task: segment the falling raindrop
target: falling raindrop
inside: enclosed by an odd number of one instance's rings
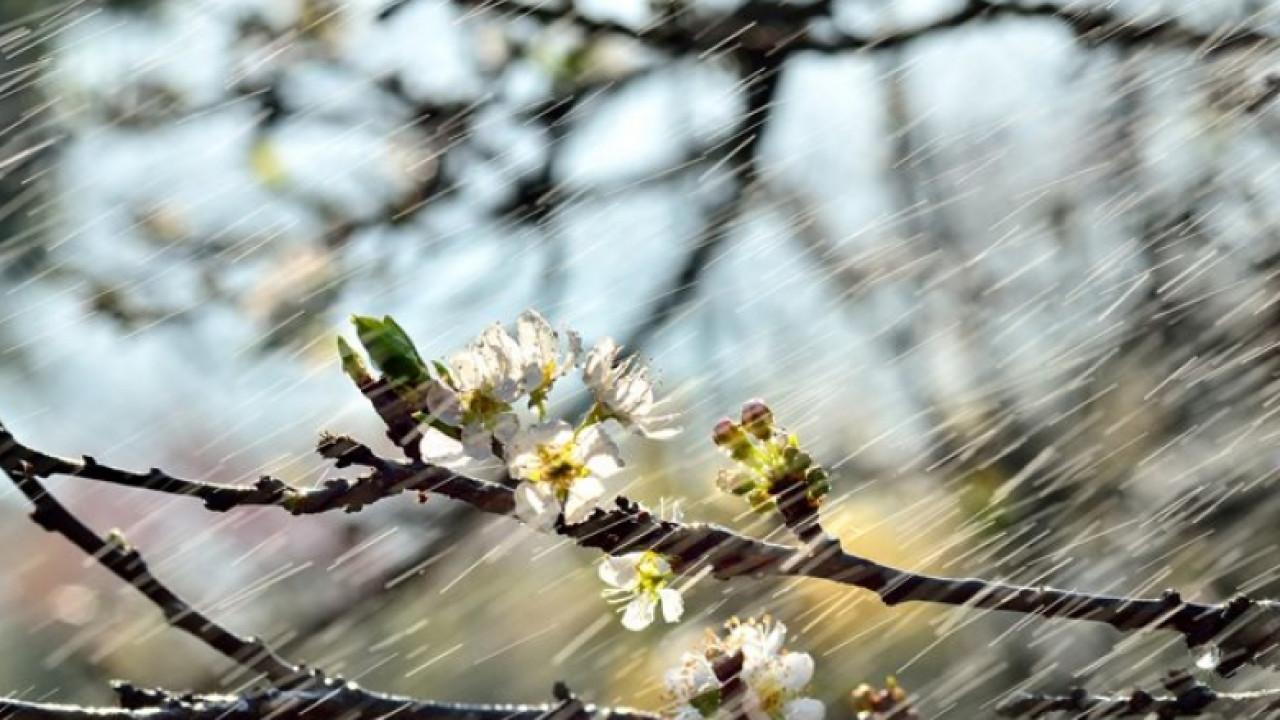
[[[1204,670],[1215,670],[1221,662],[1222,657],[1221,650],[1217,645],[1211,644],[1198,647],[1193,650],[1196,656],[1195,664],[1197,668]]]

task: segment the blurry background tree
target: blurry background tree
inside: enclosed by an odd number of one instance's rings
[[[322,426],[373,426],[333,363],[331,337],[347,312],[394,313],[434,356],[454,348],[478,327],[532,306],[593,336],[611,333],[661,366],[691,431],[633,469],[628,495],[690,497],[697,517],[742,523],[736,506],[715,501],[709,424],[749,395],[767,395],[781,418],[796,418],[836,474],[831,523],[850,547],[913,568],[1148,595],[1169,585],[1208,601],[1238,592],[1280,597],[1276,574],[1280,312],[1280,111],[1275,110],[1280,4],[1261,0],[1126,2],[604,0],[527,4],[513,0],[149,0],[54,4],[6,0],[0,43],[5,61],[0,192],[0,398],[13,428],[48,448],[233,481],[266,469],[301,483],[316,480],[310,437]],[[621,635],[597,592],[587,556],[442,503],[375,508],[348,519],[292,523],[251,511],[213,520],[178,501],[76,488],[72,503],[100,526],[116,524],[205,605],[339,673],[442,699],[526,700],[556,676],[643,705],[697,622],[666,637]],[[819,658],[818,694],[832,702],[859,682],[896,673],[931,713],[969,717],[1013,687],[1119,689],[1189,660],[1168,638],[1119,643],[1111,632],[924,608],[882,610],[871,597],[780,583],[762,595],[759,586],[697,588],[712,618],[772,607]],[[235,681],[194,646],[139,626],[138,604],[25,523],[4,522],[1,687],[91,696],[83,681],[116,674],[179,686]],[[563,582],[526,586],[519,570],[532,563]],[[1244,674],[1232,687],[1277,685],[1267,674]],[[196,547],[224,559],[213,569],[190,554]]]

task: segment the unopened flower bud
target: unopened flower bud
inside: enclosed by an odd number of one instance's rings
[[[828,479],[829,475],[828,471],[820,465],[813,465],[806,468],[806,478],[811,482]]]
[[[361,357],[345,339],[339,336],[337,342],[342,369],[355,384],[360,387],[365,387],[374,382],[373,378],[368,368]]]
[[[890,699],[896,703],[902,703],[906,701],[908,697],[906,691],[899,685],[894,677],[887,678],[886,687]]]
[[[748,436],[741,426],[734,423],[727,417],[717,422],[713,429],[712,436],[713,442],[718,446],[725,449],[733,459],[743,462],[752,456],[754,449]]]
[[[745,496],[753,511],[763,514],[771,511],[775,506],[774,500],[767,490],[760,487],[756,487],[749,491]]]
[[[876,700],[877,692],[875,688],[866,683],[862,683],[854,689],[851,693],[854,711],[863,711],[861,712],[874,711],[876,708]]]
[[[761,440],[767,440],[771,438],[773,431],[774,418],[771,409],[759,398],[749,400],[743,404],[741,415],[742,426],[748,433]]]
[[[732,493],[736,495],[744,495],[756,487],[756,483],[755,479],[746,473],[726,470],[721,470],[717,475],[716,483],[718,488],[726,492]]]
[[[852,708],[859,720],[870,720],[890,716],[904,720],[919,720],[920,716],[908,703],[909,697],[893,677],[889,677],[883,690],[864,683],[851,692]]]
[[[740,428],[728,418],[722,418],[717,422],[713,428],[712,435],[713,442],[718,446],[724,447],[732,443],[734,439],[740,431]]]

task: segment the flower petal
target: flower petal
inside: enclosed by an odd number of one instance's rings
[[[741,710],[743,715],[750,720],[774,720],[766,710],[762,707],[762,703],[759,695],[754,689],[748,686],[743,693],[741,700]]]
[[[668,693],[678,700],[685,701],[709,689],[718,687],[719,683],[710,664],[704,655],[688,652],[682,654],[680,665],[667,671],[664,676],[665,683]]]
[[[513,439],[520,431],[520,422],[518,416],[514,413],[506,412],[500,414],[495,421],[493,431],[493,436],[504,446],[509,445]]]
[[[531,526],[543,531],[547,531],[553,528],[559,515],[559,507],[553,495],[543,487],[543,483],[523,482],[515,489],[515,512],[517,517]]]
[[[640,631],[653,622],[656,602],[652,596],[645,594],[639,595],[627,605],[622,617],[622,624],[627,630]]]
[[[683,600],[679,592],[670,588],[665,588],[659,591],[659,597],[664,621],[668,623],[675,623],[679,621],[683,614],[684,610],[684,605]]]
[[[787,631],[786,626],[780,622],[774,622],[772,626],[768,628],[767,633],[762,633],[761,642],[761,649],[763,654],[769,656],[775,656],[780,653],[785,642]]]
[[[673,438],[682,432],[683,428],[678,425],[679,417],[675,414],[637,418],[636,427],[646,439],[663,440]]]
[[[458,426],[462,420],[462,410],[459,398],[454,391],[438,382],[433,382],[427,387],[426,400],[428,410],[432,415],[447,425]]]
[[[593,425],[580,432],[578,442],[582,447],[585,465],[592,474],[600,478],[608,477],[618,472],[624,465],[618,447],[599,425]]]
[[[458,461],[464,454],[462,444],[434,428],[426,427],[419,445],[424,460],[430,463],[444,465]]]
[[[595,508],[604,493],[604,488],[601,482],[595,477],[589,476],[579,480],[572,485],[565,501],[564,510],[566,523],[575,524],[585,519]]]
[[[482,425],[478,423],[470,423],[462,427],[461,443],[464,453],[473,457],[482,457],[492,454],[492,434]]]
[[[530,309],[522,313],[516,320],[517,341],[523,351],[526,360],[543,361],[550,359],[556,348],[556,334],[544,317],[534,310]]]
[[[788,701],[783,707],[782,712],[785,720],[823,720],[825,713],[825,706],[821,701],[811,698],[798,698]]]
[[[457,463],[441,464],[458,474],[469,478],[491,482],[500,482],[508,478],[506,465],[495,456],[491,455],[485,458],[472,458],[466,455]]]
[[[785,689],[792,692],[798,692],[804,689],[811,681],[814,670],[814,661],[809,654],[801,652],[789,652],[780,657],[780,681]]]
[[[584,380],[593,390],[604,385],[611,371],[619,347],[611,338],[606,336],[598,341],[589,353],[586,359],[584,369]]]
[[[667,713],[672,720],[702,720],[703,716],[697,709],[690,705],[686,704],[681,704],[670,709]]]
[[[626,590],[632,590],[638,584],[639,578],[636,569],[636,560],[639,553],[634,553],[618,557],[607,556],[603,559],[598,569],[600,579],[611,586]]]

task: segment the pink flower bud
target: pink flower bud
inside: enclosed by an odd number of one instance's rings
[[[742,426],[752,435],[761,440],[767,440],[772,436],[774,418],[771,410],[762,399],[757,398],[749,400],[743,404],[741,416]]]
[[[712,439],[715,444],[722,447],[733,444],[740,434],[741,430],[733,421],[728,418],[723,418],[715,424],[712,433]]]

